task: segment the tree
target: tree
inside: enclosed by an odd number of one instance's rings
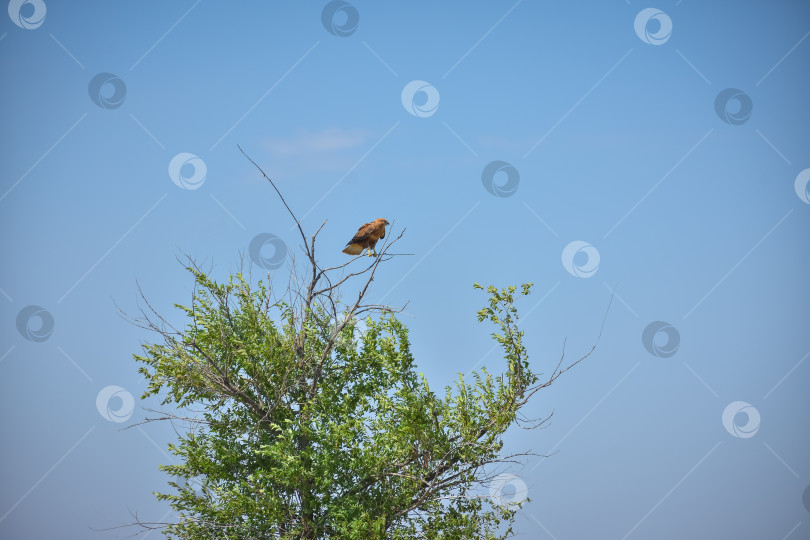
[[[314,253],[319,230],[309,238],[271,179],[251,160],[271,184],[297,225],[306,258],[304,273],[293,265],[290,285],[280,294],[271,285],[239,272],[224,283],[217,283],[190,260],[188,267],[196,283],[189,306],[178,306],[187,318],[184,328],[174,328],[148,304],[139,323],[158,333],[160,340],[144,346],[142,354],[134,355],[149,383],[143,398],[161,393],[164,404],[199,411],[195,417],[169,414],[151,420],[185,420],[185,431],[170,448],[181,463],[160,466],[171,478],[173,492],[156,494],[177,512],[177,522],[139,524],[162,529],[167,536],[181,538],[505,538],[511,534],[511,523],[520,504],[500,505],[481,489],[494,477],[493,466],[529,454],[501,455],[503,433],[522,420],[520,410],[537,391],[549,385],[593,351],[563,368],[561,358],[548,378],[532,372],[519,328],[515,294],[528,295],[532,284],[503,288],[474,286],[490,295],[477,317],[495,325],[493,336],[503,350],[506,371],[496,377],[483,368],[468,383],[462,375],[439,397],[416,370],[405,325],[395,316],[404,309],[364,303],[379,266],[393,258],[390,249],[403,236],[389,237],[376,258],[357,271],[358,257],[338,267],[321,268]],[[347,302],[340,293],[356,282],[355,292]],[[521,425],[538,427],[549,418]]]

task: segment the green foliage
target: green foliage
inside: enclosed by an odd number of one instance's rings
[[[254,288],[239,273],[222,285],[193,267],[196,286],[190,307],[180,306],[188,325],[177,331],[160,330],[161,342],[144,346],[143,354],[135,356],[149,384],[143,398],[159,394],[165,404],[198,411],[198,418],[170,449],[180,463],[161,467],[171,478],[171,492],[156,495],[169,503],[181,518],[163,531],[168,537],[201,539],[242,538],[505,538],[511,534],[510,525],[519,506],[497,506],[480,486],[487,478],[486,465],[501,461],[502,436],[536,387],[537,377],[530,369],[514,304],[516,288],[487,287],[488,303],[478,314],[478,321],[488,320],[496,329],[492,336],[503,349],[507,370],[497,377],[482,369],[467,383],[462,375],[438,397],[416,370],[405,327],[393,314],[382,311],[360,323],[351,305],[329,315],[326,302],[309,301],[297,306],[271,299],[270,290],[260,282]],[[520,287],[520,295],[529,295],[530,283]]]

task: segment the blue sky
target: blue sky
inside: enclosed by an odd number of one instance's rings
[[[121,432],[159,402],[137,400],[145,387],[130,356],[153,337],[118,317],[116,306],[135,312],[138,282],[155,307],[179,321],[171,306],[189,299],[191,280],[175,258],[185,253],[227,277],[258,234],[274,234],[294,254],[300,242],[273,191],[236,149],[238,143],[273,176],[309,232],[328,219],[319,239],[323,264],[343,262],[342,247],[360,224],[382,216],[406,232],[400,249],[416,254],[386,263],[375,282],[373,296],[406,309],[415,358],[434,389],[482,364],[494,371],[503,366],[475,312],[485,300],[471,285],[534,282],[534,294],[521,302],[523,327],[534,366],[549,372],[567,339],[566,356],[572,360],[591,349],[614,287],[616,294],[596,353],[529,404],[530,416],[555,415],[546,429],[508,433],[507,450],[554,454],[511,470],[498,496],[529,495],[515,528],[521,538],[810,538],[810,393],[809,171],[810,109],[807,105],[810,8],[805,2],[581,2],[378,3],[173,1],[164,3],[14,1],[0,19],[3,157],[0,179],[0,382],[3,405],[0,483],[0,538],[124,537],[128,531],[90,532],[131,521],[130,511],[147,520],[170,519],[151,493],[163,489],[167,478],[157,470],[175,433],[154,423]],[[188,162],[172,180],[169,163],[182,153]],[[286,282],[287,265],[270,269],[276,281]],[[486,166],[497,160],[500,173],[482,180]]]

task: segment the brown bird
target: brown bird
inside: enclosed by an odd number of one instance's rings
[[[347,244],[342,252],[351,255],[360,255],[364,249],[368,249],[368,256],[376,256],[375,246],[378,240],[385,237],[385,226],[390,225],[387,220],[380,218],[372,222],[367,223],[360,227],[356,234]]]

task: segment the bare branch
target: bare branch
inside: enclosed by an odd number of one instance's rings
[[[289,206],[278,188],[273,181],[257,163],[238,145],[237,147],[244,156],[257,168],[264,178],[268,180],[278,195],[287,210],[295,222],[301,236],[304,242],[305,249],[308,256],[312,256],[308,245],[306,236],[302,228],[299,220]]]

